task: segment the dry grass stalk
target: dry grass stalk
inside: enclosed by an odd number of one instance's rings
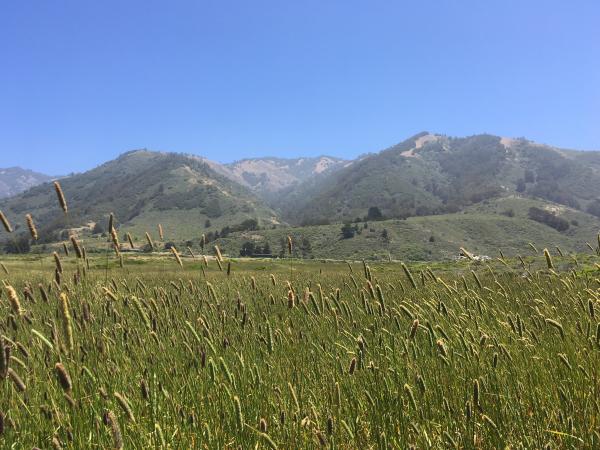
[[[72,389],[72,383],[71,378],[62,363],[55,363],[55,370],[59,383],[64,391],[67,393],[70,393]]]
[[[171,252],[175,258],[177,263],[183,268],[183,264],[179,254],[175,246],[172,246],[170,249]]]
[[[69,303],[67,295],[64,292],[60,294],[60,312],[63,325],[63,329],[65,336],[66,342],[68,349],[72,351],[74,347],[73,335],[72,322],[71,316],[69,308]]]
[[[10,223],[2,211],[0,211],[0,220],[2,223],[7,233],[12,233],[13,230],[11,225]]]
[[[113,450],[119,450],[123,449],[124,444],[120,427],[115,415],[111,410],[105,411],[103,419],[105,424],[110,427],[112,436],[113,446]]]
[[[22,316],[23,312],[16,290],[10,285],[5,285],[5,289],[12,309],[14,313],[18,316]]]
[[[77,240],[76,240],[75,236],[71,236],[70,239],[70,240],[75,251],[76,255],[78,259],[82,259],[83,258],[83,254],[80,246]]]
[[[153,252],[154,246],[154,244],[150,235],[147,231],[145,234],[145,235],[147,242]]]
[[[26,214],[26,222],[31,236],[33,240],[38,240],[38,233],[32,217],[31,214]]]
[[[134,244],[131,236],[129,232],[127,232],[126,235],[126,237],[131,249],[135,249],[135,245]]]
[[[65,214],[68,212],[68,208],[64,193],[59,182],[55,181],[53,184],[56,192],[59,203],[62,209]]]

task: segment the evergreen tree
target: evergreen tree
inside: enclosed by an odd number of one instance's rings
[[[350,239],[354,237],[356,229],[352,225],[348,224],[344,224],[341,228],[342,235],[343,239]]]
[[[302,254],[302,257],[305,258],[312,256],[312,247],[309,239],[305,236],[304,236],[301,241],[300,249]]]
[[[367,220],[382,220],[383,216],[381,211],[377,206],[373,206],[369,208],[367,215]]]

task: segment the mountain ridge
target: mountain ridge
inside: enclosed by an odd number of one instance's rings
[[[581,152],[540,145],[524,139],[512,139],[489,135],[479,135],[457,138],[422,132],[400,143],[361,159],[314,184],[302,186],[288,195],[280,196],[276,205],[270,205],[280,210],[285,221],[298,224],[313,224],[349,221],[366,215],[370,207],[378,207],[385,217],[396,218],[455,212],[465,207],[489,198],[518,193],[535,198],[540,198],[584,210],[600,210],[600,152]]]
[[[61,184],[69,205],[69,212],[66,217],[57,207],[55,194],[51,185],[47,183],[30,189],[23,193],[0,202],[1,208],[8,218],[16,223],[23,222],[22,215],[29,213],[39,225],[41,240],[46,241],[64,239],[64,229],[86,226],[92,234],[92,226],[97,223],[103,224],[110,212],[114,212],[119,224],[127,223],[132,227],[144,228],[141,234],[155,230],[158,223],[171,230],[182,226],[181,220],[195,223],[198,228],[212,228],[206,223],[213,222],[215,227],[239,223],[249,219],[255,219],[270,223],[276,223],[275,214],[248,190],[214,171],[204,161],[179,154],[134,149],[91,170],[61,179]]]
[[[474,207],[505,198],[530,198],[531,218],[525,209],[518,214],[518,220],[533,221],[524,229],[531,230],[534,223],[545,221],[567,233],[575,232],[573,222],[585,222],[588,231],[600,218],[600,152],[562,149],[533,142],[523,138],[509,138],[484,134],[465,137],[451,137],[440,134],[422,132],[379,152],[366,154],[352,160],[323,156],[302,158],[248,158],[224,164],[196,155],[138,149],[129,151],[91,170],[60,179],[70,205],[69,217],[65,218],[58,209],[52,186],[48,183],[33,187],[13,197],[0,200],[0,209],[14,222],[18,233],[27,234],[22,220],[26,213],[32,214],[40,229],[43,242],[54,242],[66,238],[65,230],[70,229],[91,236],[99,235],[109,212],[115,212],[119,226],[139,238],[147,231],[152,232],[160,222],[167,231],[165,240],[198,239],[202,233],[213,239],[231,233],[295,226],[375,221],[461,213],[473,215]],[[482,224],[495,214],[505,223],[511,212],[496,210],[481,217]]]
[[[0,168],[0,199],[16,195],[32,187],[51,180],[53,177],[29,169],[25,169],[17,166]]]

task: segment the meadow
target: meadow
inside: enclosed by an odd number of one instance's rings
[[[0,447],[5,448],[348,448],[512,448],[598,448],[600,444],[600,288],[596,255],[563,256],[531,247],[524,258],[420,264],[283,260],[241,260],[163,255],[99,255],[24,255],[3,259],[0,334]]]

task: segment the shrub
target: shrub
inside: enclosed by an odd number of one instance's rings
[[[533,220],[551,227],[561,232],[567,230],[569,227],[569,222],[563,218],[559,217],[554,214],[539,208],[535,207],[531,207],[529,210],[529,218]]]
[[[354,237],[356,231],[354,227],[350,224],[345,224],[341,227],[342,237],[344,239],[350,239]]]

